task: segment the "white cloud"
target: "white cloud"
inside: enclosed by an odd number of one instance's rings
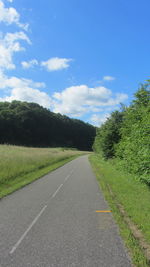
[[[34,89],[30,87],[25,87],[23,88],[15,88],[11,91],[11,95],[0,99],[2,101],[6,101],[11,102],[13,100],[25,101],[30,102],[34,102],[39,104],[43,106],[44,107],[49,108],[50,106],[51,101],[49,96],[46,93],[34,88]]]
[[[15,69],[15,65],[13,59],[14,54],[25,49],[21,44],[21,41],[26,41],[29,45],[31,43],[27,35],[22,31],[19,32],[2,34],[0,34],[0,89],[3,90],[3,97],[0,98],[0,101],[7,101],[18,100],[22,101],[35,102],[45,107],[49,108],[51,104],[51,99],[49,95],[45,92],[40,89],[45,87],[45,83],[37,82],[28,79],[13,77],[8,77],[4,74],[6,70]],[[14,23],[21,28],[27,29],[27,25],[20,23],[20,16],[18,12],[14,8],[10,7],[11,8],[6,8],[2,0],[0,0],[0,22],[4,22],[7,26]],[[27,63],[31,65],[35,65],[39,63],[35,60],[33,60]],[[8,0],[6,1],[12,2],[12,0]]]
[[[23,40],[27,42],[29,44],[31,44],[31,42],[29,38],[28,37],[24,32],[20,31],[20,32],[11,33],[7,33],[4,38],[4,40],[3,38],[5,44],[9,46],[11,46],[15,44],[13,43],[17,40]]]
[[[3,75],[2,78],[0,75],[0,87],[4,89],[8,92],[11,91],[10,92],[9,96],[7,96],[0,98],[0,101],[7,101],[11,102],[13,100],[17,100],[31,102],[35,102],[43,106],[44,107],[49,108],[51,104],[51,99],[48,94],[36,88],[41,88],[45,86],[45,84],[43,83],[36,83],[31,80],[29,80],[21,78],[14,77],[8,78],[7,77]]]
[[[32,59],[34,60],[26,61],[21,62],[22,67],[25,69],[33,68],[33,67],[38,65],[39,64],[37,60],[36,59]]]
[[[6,8],[2,0],[0,0],[0,22],[3,22],[7,24],[8,25],[13,24],[13,23],[20,27],[21,28],[25,30],[29,29],[28,28],[28,24],[24,24],[20,23],[20,15],[16,10],[16,9],[12,7]],[[9,2],[13,2],[10,0],[9,0]]]
[[[34,82],[31,80],[23,78],[19,78],[15,77],[7,78],[3,73],[3,76],[1,76],[0,77],[0,82],[1,80],[0,87],[4,89],[9,88],[14,88],[18,87],[22,88],[27,87],[34,87],[41,88],[45,87],[45,83],[35,82]],[[1,77],[3,77],[3,79],[1,79]]]
[[[86,85],[80,85],[78,86],[74,86],[67,88],[61,92],[57,92],[53,94],[53,98],[54,100],[53,102],[54,112],[60,112],[60,113],[69,115],[74,116],[80,116],[85,113],[88,112],[93,112],[101,110],[103,108],[117,105],[129,97],[125,94],[120,93],[113,95],[111,91],[105,87],[101,86],[100,87],[90,88]]]
[[[93,124],[96,126],[99,126],[104,123],[107,119],[108,118],[110,117],[110,113],[106,113],[104,114],[93,114],[90,119],[90,120],[92,123]]]
[[[0,34],[0,87],[5,95],[0,98],[0,101],[8,101],[17,100],[22,101],[35,102],[47,108],[53,108],[53,111],[73,116],[80,116],[86,113],[94,113],[103,112],[107,108],[114,107],[127,98],[127,95],[119,93],[114,95],[108,88],[102,86],[91,88],[86,85],[73,86],[65,89],[60,92],[55,92],[51,98],[47,93],[41,89],[45,87],[45,83],[37,82],[24,78],[8,77],[4,74],[6,70],[15,69],[15,65],[13,59],[14,53],[25,50],[20,41],[24,41],[31,45],[31,43],[27,35],[22,31],[18,32],[8,33],[4,36]],[[23,68],[28,69],[37,65],[42,67],[49,71],[55,71],[68,68],[72,59],[54,57],[41,62],[35,59],[28,61],[22,61],[21,63]],[[7,25],[15,24],[26,31],[29,25],[20,23],[20,14],[12,7],[6,8],[2,0],[0,0],[0,22],[3,22]],[[100,116],[97,114],[93,114],[91,121],[96,124],[103,123],[106,119],[107,114]],[[115,79],[113,76],[104,76],[102,81],[110,81]],[[12,4],[13,0],[6,0]]]
[[[112,81],[116,79],[115,77],[111,76],[104,76],[103,79],[105,81]]]
[[[38,60],[34,59],[29,61],[25,61],[21,62],[22,66],[24,69],[33,68],[35,66],[39,65],[43,67],[48,71],[55,71],[64,69],[69,67],[69,61],[70,63],[71,59],[62,58],[54,57],[56,58],[51,58],[46,61],[38,62]]]
[[[53,57],[55,58],[50,58],[50,59],[46,61],[42,61],[41,64],[41,66],[45,67],[47,71],[55,71],[65,69],[69,67],[69,63],[72,59],[63,58]]]
[[[5,37],[0,39],[0,68],[4,70],[13,69],[15,69],[15,66],[13,62],[13,56],[15,52],[18,52],[24,50],[24,49],[21,45],[19,41],[19,40],[23,40],[30,44],[31,43],[29,39],[25,33],[23,32],[17,32],[15,33],[8,33],[4,36]]]

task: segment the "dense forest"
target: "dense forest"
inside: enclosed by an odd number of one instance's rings
[[[116,164],[123,169],[128,172],[137,175],[140,179],[144,181],[150,185],[150,79],[146,83],[142,84],[138,90],[135,94],[135,98],[132,102],[129,107],[122,106],[120,111],[114,111],[111,115],[101,127],[97,129],[97,132],[93,148],[96,152],[101,154],[106,160],[113,159]]]
[[[11,103],[7,102],[0,102],[0,144],[10,144],[27,146],[40,147],[68,147],[75,148],[81,150],[92,150],[92,145],[95,137],[96,131],[95,127],[91,125],[80,120],[74,119],[69,118],[69,117],[54,113],[47,109],[42,107],[39,104],[16,101],[12,101]]]

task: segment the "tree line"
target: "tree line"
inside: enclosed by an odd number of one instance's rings
[[[106,121],[101,127],[97,129],[96,137],[94,143],[93,148],[97,153],[101,153],[103,157],[107,160],[112,159],[122,168],[128,172],[135,174],[140,177],[140,179],[150,185],[150,80],[149,80],[143,84],[141,84],[138,90],[135,94],[135,97],[131,104],[127,107],[122,105],[121,110],[112,112],[110,116]]]
[[[77,119],[72,119],[64,115],[54,113],[47,109],[35,103],[31,103],[18,101],[12,101],[11,103],[7,102],[0,102],[0,144],[8,144],[28,146],[39,147],[68,147],[75,148],[81,150],[86,150],[91,151],[93,142],[95,137],[96,131],[95,127],[89,124]]]

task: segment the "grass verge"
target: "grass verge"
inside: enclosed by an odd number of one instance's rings
[[[44,175],[50,172],[72,160],[81,155],[85,153],[83,152],[70,150],[62,148],[57,148],[53,149],[49,148],[31,148],[12,146],[4,145],[0,145],[0,198],[1,198],[32,182],[40,178]]]
[[[118,208],[108,189],[108,184],[115,196],[115,198],[123,207],[125,211],[128,216],[132,221],[141,231],[146,241],[150,244],[150,210],[149,206],[150,200],[150,192],[148,187],[137,180],[136,177],[122,173],[122,172],[117,170],[109,161],[104,161],[100,156],[96,155],[91,155],[89,158],[101,188],[102,189],[107,200],[113,213],[115,219],[119,226],[121,235],[124,240],[126,246],[129,250],[134,266],[143,267],[150,266],[145,257],[142,249],[139,244],[138,240],[133,236],[132,232],[124,221],[123,217]]]

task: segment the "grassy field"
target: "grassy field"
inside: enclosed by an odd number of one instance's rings
[[[33,148],[21,147],[6,145],[0,145],[0,198],[29,183],[49,172],[61,166],[69,161],[74,158],[84,153],[83,152],[61,148]]]
[[[123,172],[116,170],[115,166],[109,161],[104,161],[101,157],[96,155],[91,155],[90,159],[93,169],[97,177],[98,181],[113,212],[115,218],[120,227],[120,232],[122,236],[125,241],[126,245],[130,250],[132,259],[135,266],[142,267],[150,266],[144,257],[143,252],[140,246],[138,241],[133,237],[132,233],[124,221],[114,201],[110,195],[108,188],[108,184],[114,194],[117,201],[119,203],[123,206],[128,216],[141,231],[146,241],[146,242],[150,244],[150,191],[148,187],[137,179],[131,175],[124,174]]]

